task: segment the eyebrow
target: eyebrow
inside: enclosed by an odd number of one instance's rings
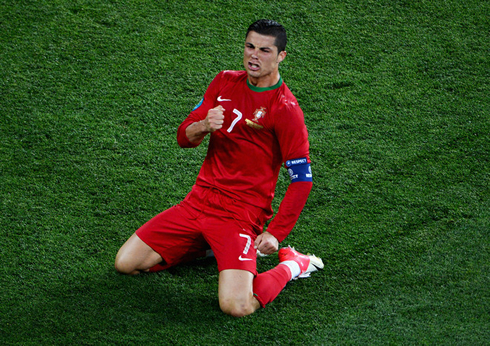
[[[268,50],[272,51],[273,50],[272,47],[266,46],[264,47],[260,47],[259,49],[263,51]],[[254,48],[255,48],[255,45],[249,42],[246,42],[246,45],[251,47]]]

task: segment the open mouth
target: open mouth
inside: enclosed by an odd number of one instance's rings
[[[248,63],[248,68],[252,71],[258,71],[260,68],[261,67],[257,64],[255,64],[251,62]]]

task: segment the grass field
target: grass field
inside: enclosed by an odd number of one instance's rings
[[[126,344],[221,345],[372,345],[490,345],[490,35],[490,2],[473,0],[379,0],[271,1],[166,1],[0,0],[0,343],[10,345]],[[253,315],[237,320],[221,313],[217,299],[217,270],[213,259],[180,266],[161,273],[131,277],[118,275],[113,268],[115,254],[124,241],[146,220],[181,200],[191,188],[205,154],[205,145],[191,151],[177,147],[176,128],[202,96],[211,79],[222,69],[241,69],[244,33],[250,22],[262,17],[279,20],[289,31],[288,56],[279,71],[303,108],[310,138],[315,183],[306,208],[292,233],[283,244],[322,256],[327,268],[308,279],[290,283],[273,303]],[[285,170],[279,177],[275,210],[289,182]],[[277,264],[276,255],[258,261],[260,272]]]

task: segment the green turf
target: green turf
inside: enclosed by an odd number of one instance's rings
[[[228,344],[232,345],[299,344],[403,344],[490,345],[490,238],[490,75],[489,2],[472,0],[396,1],[351,0],[238,2],[234,1],[0,1],[0,339],[8,345],[127,344]],[[210,81],[221,69],[240,69],[244,32],[249,24],[262,16],[283,22],[289,32],[288,54],[280,73],[303,107],[310,138],[315,183],[307,205],[295,229],[284,243],[321,256],[326,264],[325,271],[289,284],[277,299],[266,308],[239,320],[221,313],[217,300],[217,271],[213,259],[181,266],[158,274],[129,277],[118,275],[113,268],[114,255],[125,240],[146,220],[182,199],[192,186],[205,153],[205,146],[192,150],[179,149],[175,139],[176,128],[201,97]],[[279,177],[275,210],[288,185],[288,175],[284,170]],[[277,255],[259,261],[261,272],[277,264]]]

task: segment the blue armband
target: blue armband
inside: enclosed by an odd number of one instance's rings
[[[307,158],[302,158],[296,159],[286,161],[285,165],[286,165],[292,183],[297,182],[312,182],[312,173],[310,164],[307,162]]]

